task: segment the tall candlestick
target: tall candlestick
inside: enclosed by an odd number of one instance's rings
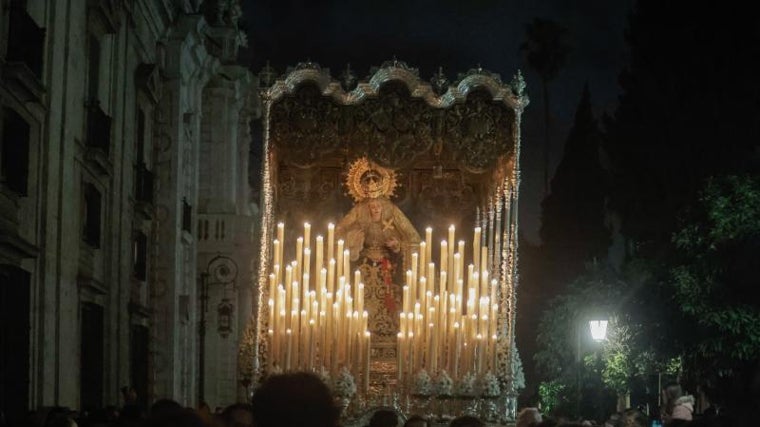
[[[343,274],[346,278],[346,283],[350,283],[351,278],[350,271],[350,252],[347,248],[343,252]],[[358,284],[358,281],[354,283],[354,286],[357,282]]]
[[[364,332],[366,343],[365,357],[364,376],[364,389],[365,397],[369,392],[369,380],[370,366],[371,356],[370,358],[371,350],[371,334],[368,330]]]
[[[432,228],[430,227],[426,227],[425,241],[426,245],[426,259],[429,263],[433,261],[432,256]]]
[[[277,240],[282,244],[284,244],[284,224],[285,223],[281,222],[277,224]],[[282,248],[283,247],[279,248],[282,249]]]
[[[473,263],[476,269],[480,266],[480,261],[479,263],[481,252],[480,253],[481,243],[481,227],[477,227],[474,229],[473,244]]]
[[[345,274],[343,270],[344,266],[343,257],[344,259],[344,241],[340,238],[337,242],[336,253],[336,277],[340,277]]]
[[[404,364],[404,351],[405,347],[404,338],[404,333],[400,331],[397,335],[397,374],[398,385],[400,386],[403,380]]]
[[[303,287],[305,291],[311,290],[308,279],[310,276],[310,272],[311,250],[308,248],[304,248],[303,253],[303,266],[302,273]]]
[[[310,248],[311,227],[311,225],[307,222],[305,223],[304,224],[304,234],[303,238],[304,242],[304,249],[309,248]]]
[[[459,367],[460,357],[460,353],[462,346],[462,335],[460,326],[459,322],[454,322],[455,339],[456,341],[453,367],[453,371],[454,379],[458,378]]]
[[[328,227],[327,248],[327,252],[325,258],[329,260],[335,257],[334,250],[335,225],[329,222]]]
[[[279,240],[275,239],[273,242],[273,265],[277,266],[281,265],[281,260],[279,259],[280,253],[280,246],[281,244]]]
[[[331,258],[328,263],[327,278],[327,285],[328,293],[333,294],[335,293],[335,279],[336,259]]]
[[[455,263],[454,257],[455,247],[455,229],[454,225],[450,225],[448,232],[447,251],[448,264],[447,269],[449,273],[449,288],[450,290],[454,289],[457,277],[454,273]]]
[[[303,237],[298,237],[296,241],[296,257],[294,269],[294,276],[296,280],[301,280],[302,271],[303,263]]]
[[[316,238],[316,242],[315,265],[315,271],[319,271],[325,266],[323,265],[324,259],[324,245],[323,238],[320,234]]]
[[[419,277],[425,277],[427,273],[426,274],[426,270],[428,259],[426,258],[427,254],[426,241],[421,241],[419,249]]]
[[[315,340],[315,322],[313,318],[309,320],[308,345],[308,362],[307,367],[309,371],[313,370],[314,366]]]
[[[291,329],[287,329],[286,332],[287,341],[286,356],[286,364],[285,368],[286,372],[291,370],[291,365],[292,343],[292,333]]]

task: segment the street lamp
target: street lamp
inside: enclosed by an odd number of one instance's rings
[[[576,370],[576,414],[580,417],[581,397],[581,375],[583,363],[582,358],[582,327],[577,327]],[[588,320],[589,329],[592,339],[596,342],[600,342],[606,339],[608,320],[604,319]]]
[[[592,338],[597,342],[601,342],[601,341],[605,340],[606,336],[608,321],[606,320],[589,320],[589,326]]]

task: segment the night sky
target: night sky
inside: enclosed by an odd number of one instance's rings
[[[617,77],[626,62],[624,31],[627,17],[634,0],[543,1],[519,0],[507,1],[485,0],[368,1],[344,0],[321,1],[305,0],[245,0],[244,4],[245,22],[249,37],[249,48],[242,54],[244,62],[256,73],[268,60],[279,74],[300,62],[310,60],[330,69],[333,77],[338,77],[348,62],[357,76],[367,77],[370,68],[395,57],[418,69],[423,79],[428,80],[441,65],[451,81],[460,73],[479,65],[488,70],[500,74],[508,82],[517,69],[522,69],[528,84],[528,93],[532,101],[524,116],[522,148],[521,229],[528,239],[537,244],[540,221],[540,203],[543,197],[542,169],[543,121],[539,80],[525,64],[519,48],[524,39],[525,25],[536,17],[553,19],[568,28],[572,52],[567,63],[550,87],[550,106],[554,122],[550,167],[555,167],[562,155],[562,147],[584,84],[588,83],[596,110],[612,112],[619,93]]]

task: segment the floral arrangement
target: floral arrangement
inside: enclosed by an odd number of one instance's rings
[[[457,389],[458,395],[462,396],[471,397],[476,395],[475,388],[476,378],[471,372],[467,372],[460,380],[459,385]]]
[[[489,370],[489,371],[484,374],[481,380],[481,387],[482,395],[486,397],[498,397],[501,392],[499,382],[496,376]]]
[[[425,369],[421,369],[415,376],[414,389],[414,394],[425,396],[433,395],[432,394],[433,389],[432,384],[432,380],[431,378]]]
[[[342,398],[349,398],[353,397],[356,393],[357,389],[355,381],[353,376],[346,367],[342,367],[335,381],[335,385],[334,390],[335,395]]]
[[[440,396],[453,396],[453,381],[446,371],[442,370],[437,377],[435,386],[436,392]]]

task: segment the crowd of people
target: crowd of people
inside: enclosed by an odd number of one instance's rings
[[[95,413],[78,414],[63,408],[50,408],[30,414],[29,427],[281,427],[337,427],[341,426],[340,411],[328,386],[318,377],[309,373],[291,373],[271,376],[255,391],[251,403],[239,403],[212,411],[207,404],[202,403],[196,408],[187,408],[170,399],[160,399],[145,409],[138,404],[133,389],[123,388],[124,404],[121,408],[111,407]],[[726,427],[735,425],[715,410],[696,419],[693,414],[694,399],[682,392],[680,386],[674,385],[664,389],[664,404],[661,417],[654,421],[639,409],[629,409],[613,415],[603,423],[570,420],[543,415],[538,408],[523,408],[517,415],[514,427],[584,427],[588,426],[613,427]],[[395,411],[388,409],[377,409],[364,427],[431,427],[441,424],[419,415],[413,415],[403,421]],[[448,422],[449,427],[485,427],[486,423],[474,416],[461,416]]]

